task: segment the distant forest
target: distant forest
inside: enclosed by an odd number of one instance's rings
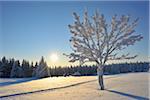
[[[77,76],[83,76],[96,75],[97,73],[97,66],[93,65],[76,66],[56,67],[48,67],[42,56],[42,58],[40,62],[36,62],[34,66],[33,62],[31,63],[27,62],[29,61],[23,60],[20,64],[20,61],[18,60],[13,59],[15,58],[10,59],[6,59],[6,57],[2,57],[2,59],[0,59],[0,78],[17,78],[32,77],[36,77],[41,78],[50,76],[52,77],[65,76],[65,77],[70,75]],[[106,65],[104,68],[104,73],[105,75],[114,74],[124,73],[135,72],[148,72],[149,70],[149,63],[147,62],[138,62],[134,63],[128,63],[114,64]]]

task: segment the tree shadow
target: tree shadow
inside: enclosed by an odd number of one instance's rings
[[[113,90],[107,90],[106,88],[106,91],[118,94],[120,95],[129,97],[136,100],[148,100],[150,99],[145,97],[139,96],[138,96],[130,94],[117,91]]]
[[[10,85],[17,84],[30,81],[38,79],[36,78],[24,78],[22,79],[15,79],[17,80],[13,79],[15,80],[13,81],[4,82],[0,83],[0,86],[6,86]]]

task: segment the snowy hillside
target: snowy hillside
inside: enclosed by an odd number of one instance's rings
[[[148,100],[148,77],[149,73],[131,73],[129,74],[122,74],[107,76],[104,77],[106,90],[102,91],[98,89],[97,77],[95,76],[74,77],[56,77],[39,79],[39,80],[34,79],[30,78],[20,79],[0,79],[0,100],[11,100],[9,99],[18,100],[101,100],[123,100],[135,100]]]

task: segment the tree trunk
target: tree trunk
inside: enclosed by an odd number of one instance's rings
[[[103,77],[103,67],[98,67],[97,70],[98,79],[99,85],[101,90],[104,90],[104,86]]]

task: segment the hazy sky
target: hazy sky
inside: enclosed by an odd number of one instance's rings
[[[67,53],[71,52],[69,41],[70,36],[71,36],[69,32],[68,25],[69,24],[73,23],[74,20],[72,16],[72,12],[76,12],[80,15],[84,14],[83,13],[85,8],[87,8],[91,17],[96,9],[103,13],[106,18],[107,22],[110,22],[112,15],[116,14],[119,16],[123,14],[127,15],[131,15],[133,18],[140,17],[140,19],[137,29],[136,27],[137,33],[143,34],[144,38],[141,42],[139,42],[134,46],[126,50],[127,52],[131,52],[131,54],[139,54],[139,57],[136,58],[135,61],[142,61],[147,59],[148,53],[148,48],[149,28],[148,23],[149,25],[148,18],[149,14],[148,13],[148,2],[141,2],[143,1],[135,2],[131,1],[125,2],[104,2],[100,1],[94,2],[51,2],[35,2],[31,1],[25,2],[2,2],[1,0],[0,5],[0,57],[5,56],[9,58],[13,57],[20,60],[25,59],[32,61],[39,61],[42,55],[44,56],[47,62],[50,66],[55,65],[71,65],[67,61],[68,59],[62,55],[63,52]],[[57,53],[59,59],[56,63],[51,62],[50,57],[51,53]]]

